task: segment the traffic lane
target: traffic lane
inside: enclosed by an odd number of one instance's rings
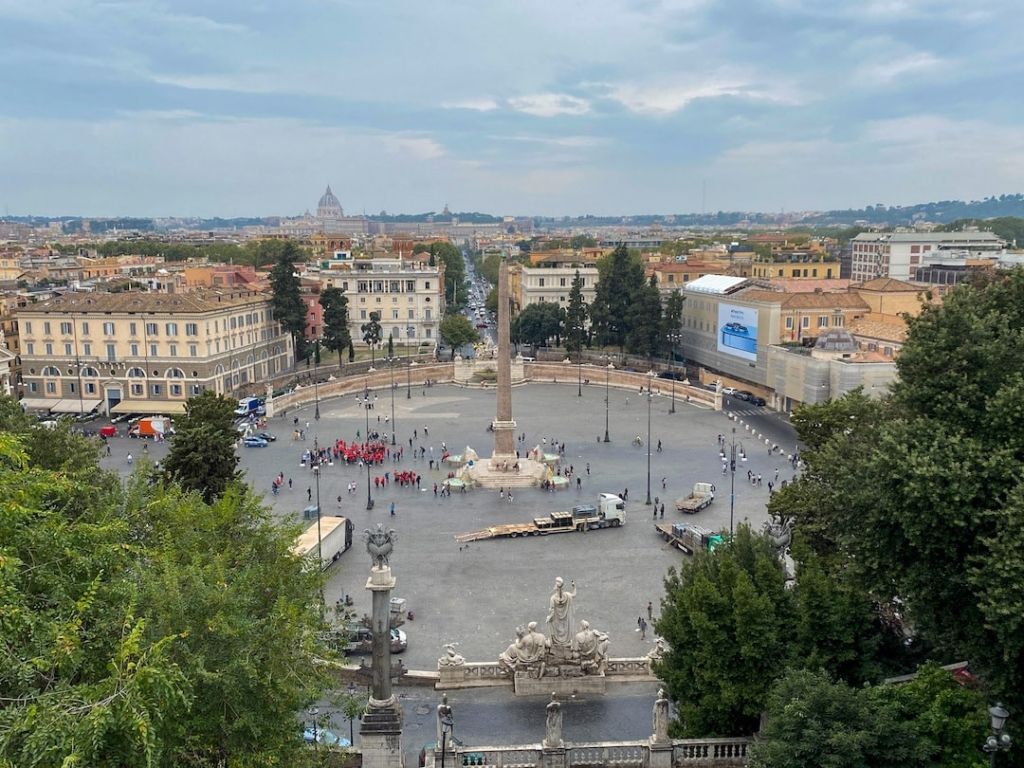
[[[762,434],[774,444],[778,445],[786,455],[792,454],[799,445],[798,435],[784,414],[765,407],[760,407],[733,398],[723,397],[723,412],[736,416],[737,434],[747,433],[739,423],[750,425],[755,432]]]

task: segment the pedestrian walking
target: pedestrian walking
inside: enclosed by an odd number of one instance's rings
[[[290,491],[293,487],[293,482],[292,478],[289,477],[288,480],[288,485]]]
[[[647,614],[648,620],[652,620],[652,612],[653,608],[652,603],[650,600],[647,605]]]
[[[643,621],[643,620],[642,616],[638,616],[637,624],[637,628],[639,629]]]
[[[311,501],[312,492],[311,487],[307,487],[307,502]]]
[[[646,640],[646,632],[648,624],[641,618],[640,622],[641,640]]]
[[[662,444],[662,442],[659,438],[657,445],[657,452],[659,452],[659,453],[663,451]]]
[[[396,508],[395,503],[393,500],[390,504],[390,516],[394,517],[396,512]]]
[[[590,464],[588,461],[586,464],[586,474],[589,476],[591,472],[590,471]]]
[[[652,519],[657,519],[658,511],[658,506],[656,503],[653,508],[653,514]]]
[[[660,518],[664,520],[665,510],[665,506],[664,502],[662,502],[660,512]]]
[[[666,486],[667,478],[663,477],[661,480],[661,483],[663,490],[666,490]]]

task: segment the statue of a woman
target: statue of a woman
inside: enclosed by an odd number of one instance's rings
[[[556,695],[553,691],[550,703],[546,707],[546,725],[543,746],[547,748],[556,748],[562,746],[562,717],[561,706],[557,699]]]
[[[555,589],[550,599],[550,609],[546,620],[549,627],[549,637],[551,645],[571,648],[574,647],[574,640],[573,601],[576,595],[575,581],[571,582],[571,591],[564,589],[564,580],[558,576],[555,581]]]

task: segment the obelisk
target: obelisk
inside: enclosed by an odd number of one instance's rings
[[[511,364],[509,275],[507,260],[502,256],[499,266],[498,293],[498,345],[496,418],[493,423],[495,438],[495,446],[491,462],[515,458],[515,434],[516,424],[512,417]]]

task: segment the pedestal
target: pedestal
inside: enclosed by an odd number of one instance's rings
[[[563,700],[575,695],[593,694],[602,696],[606,691],[606,678],[604,674],[572,677],[564,677],[546,676],[538,679],[530,676],[527,672],[516,672],[514,676],[514,693],[518,696],[540,695],[549,696],[554,692]]]
[[[651,742],[649,748],[650,759],[649,760],[649,768],[672,768],[673,750],[672,741],[661,743]]]
[[[568,768],[568,760],[567,749],[564,747],[544,747],[542,750],[542,768]]]
[[[360,738],[363,768],[402,768],[403,760],[403,753],[401,733],[402,729],[402,715],[397,703],[390,707],[379,707],[371,700],[360,726]]]
[[[402,729],[402,711],[391,689],[390,614],[390,594],[396,583],[388,565],[372,567],[366,587],[372,594],[371,630],[373,634],[373,650],[372,657],[373,679],[372,692],[360,728],[362,755],[362,765],[366,768],[401,768],[403,756],[401,733]]]

